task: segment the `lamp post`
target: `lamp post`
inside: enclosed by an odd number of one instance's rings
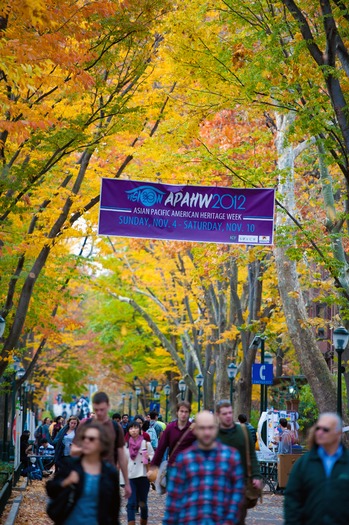
[[[180,380],[178,384],[178,387],[181,394],[181,398],[182,402],[184,400],[184,396],[186,389],[186,384],[184,380]]]
[[[123,392],[121,396],[122,398],[122,411],[124,415],[125,412],[125,402],[126,394],[124,393]]]
[[[164,387],[164,391],[166,398],[166,414],[165,418],[166,420],[166,424],[168,421],[169,403],[169,397],[171,388],[169,384],[166,384]]]
[[[274,364],[273,363],[273,356],[271,353],[267,352],[265,352],[264,357],[264,363],[270,365]],[[263,385],[265,386],[265,390],[264,403],[263,411],[267,411],[268,407],[268,385]]]
[[[227,373],[230,383],[230,403],[233,404],[233,399],[234,385],[233,387],[234,380],[237,374],[238,368],[236,364],[234,363],[230,363],[227,368]]]
[[[138,415],[139,405],[139,397],[141,393],[141,391],[140,387],[136,387],[135,389],[136,399],[136,409]]]
[[[256,335],[253,339],[251,344],[249,348],[255,350],[256,352],[259,347],[260,347],[261,351],[261,361],[260,359],[261,364],[264,364],[265,360],[265,337],[260,335]],[[260,413],[264,412],[265,402],[266,392],[265,385],[261,383],[260,398]]]
[[[200,401],[201,403],[201,389],[203,385],[204,381],[204,377],[202,374],[198,374],[195,379],[197,388],[198,388],[198,412],[200,412],[201,406]]]
[[[132,414],[132,404],[133,394],[131,391],[129,394],[129,415],[131,418]]]
[[[337,386],[337,412],[340,417],[342,417],[342,365],[341,363],[342,359],[342,355],[348,343],[349,339],[349,332],[343,327],[337,327],[333,332],[333,344],[338,356]]]
[[[22,428],[22,434],[26,427],[27,421],[28,401],[28,397],[30,390],[30,385],[29,381],[25,381],[23,387],[23,405],[22,403],[23,409]]]
[[[156,410],[160,413],[161,408],[160,403],[160,394],[159,392],[155,392],[154,395],[154,400],[156,404],[157,405],[158,405],[158,411],[157,408],[157,406],[155,406],[154,407],[155,411]]]
[[[30,411],[33,412],[34,412],[34,393],[36,388],[34,384],[30,384],[29,386],[30,398]]]

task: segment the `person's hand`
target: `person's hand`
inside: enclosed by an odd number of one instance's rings
[[[132,491],[130,483],[128,482],[129,483],[125,483],[124,490],[124,495],[125,499],[129,499],[131,496]]]
[[[63,486],[61,487],[66,487],[72,484],[78,484],[79,482],[79,475],[77,471],[73,470],[72,470],[68,476],[68,477],[64,479],[61,485]]]
[[[158,467],[154,466],[150,466],[147,472],[147,477],[150,482],[155,482],[155,481],[157,477],[158,471]]]
[[[252,478],[252,483],[254,487],[258,489],[262,489],[262,481],[263,480],[254,478],[253,480]]]
[[[70,456],[75,457],[80,457],[80,456],[82,453],[82,448],[79,446],[73,443],[72,442],[70,449]]]

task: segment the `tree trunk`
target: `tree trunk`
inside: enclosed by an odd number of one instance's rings
[[[295,349],[302,370],[308,381],[320,411],[336,411],[336,391],[334,382],[323,356],[319,348],[308,320],[308,316],[297,273],[297,263],[288,257],[287,250],[294,245],[291,234],[274,249],[279,284],[279,288],[289,334]],[[277,135],[276,142],[278,154],[278,166],[281,176],[278,189],[283,198],[283,204],[290,214],[295,215],[294,180],[294,164],[297,153],[293,145],[286,145],[286,135],[289,128],[294,119],[294,113],[289,113],[285,115],[277,115]],[[279,212],[277,216],[277,226],[292,226],[290,218],[284,216]]]

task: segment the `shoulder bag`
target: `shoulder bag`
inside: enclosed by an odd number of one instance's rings
[[[46,511],[48,515],[56,525],[62,524],[67,518],[73,509],[75,503],[76,485],[72,484],[63,488],[55,498],[49,499],[47,506]]]
[[[168,461],[166,460],[161,463],[158,472],[157,477],[155,483],[156,492],[160,494],[165,494],[167,491],[167,471]],[[176,444],[171,453],[169,457],[174,453],[187,435],[194,427],[194,423],[192,423],[183,434]]]
[[[259,498],[262,499],[262,493],[261,489],[253,486],[252,473],[251,465],[250,448],[250,441],[248,431],[245,424],[240,424],[244,435],[245,445],[246,460],[247,474],[247,479],[245,489],[245,505],[247,509],[252,508],[256,506]]]

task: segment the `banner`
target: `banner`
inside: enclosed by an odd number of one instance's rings
[[[222,187],[197,186],[162,184],[149,182],[102,178],[98,233],[101,235],[140,238],[235,244],[262,245],[273,245],[274,213],[275,189],[242,189]]]

